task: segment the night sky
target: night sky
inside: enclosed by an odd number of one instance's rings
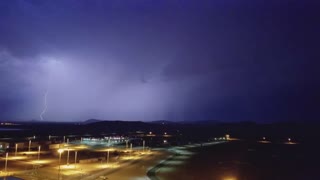
[[[1,0],[0,5],[0,120],[40,120],[40,114],[45,108],[45,95],[47,94],[47,108],[43,115],[43,121],[80,121],[92,118],[108,120],[171,120],[175,121],[190,120],[218,120],[223,122],[244,121],[268,122],[281,121],[301,121],[310,122],[319,120],[320,96],[320,1],[296,0],[168,0],[46,0]]]

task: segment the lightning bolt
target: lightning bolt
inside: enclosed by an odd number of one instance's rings
[[[43,120],[43,116],[46,112],[47,108],[47,100],[48,90],[47,90],[44,95],[44,108],[42,112],[40,114],[40,119]]]

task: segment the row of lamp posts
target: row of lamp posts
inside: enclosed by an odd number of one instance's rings
[[[61,159],[62,153],[65,151],[62,149],[58,149],[59,157],[59,162],[58,177],[60,180],[61,164]],[[5,164],[5,172],[7,172],[7,171],[8,153],[7,151],[6,155]],[[38,162],[40,159],[41,146],[38,146]],[[18,146],[18,144],[15,144],[15,156],[17,156]],[[107,155],[107,165],[109,162],[109,157],[110,151],[108,148]],[[69,165],[69,155],[70,151],[68,148],[67,161],[67,165]],[[30,153],[31,147],[31,140],[29,140],[28,152],[29,151]],[[75,169],[76,167],[77,155],[77,151],[75,151]],[[143,139],[143,152],[145,149],[145,142]],[[132,153],[132,143],[130,143],[130,149]],[[126,139],[126,148],[128,148],[128,142]],[[69,143],[69,139],[67,139],[68,144]],[[64,143],[65,141],[65,135],[64,137]],[[49,137],[50,139],[50,136]]]

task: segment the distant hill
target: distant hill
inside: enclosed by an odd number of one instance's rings
[[[99,122],[101,122],[101,120],[93,119],[89,119],[81,123],[84,124],[89,124]]]
[[[222,122],[215,120],[187,120],[183,121],[180,121],[176,123],[183,124],[193,124],[204,125],[208,124],[209,125],[214,125],[219,124]]]
[[[156,121],[152,121],[149,123],[158,124],[177,124],[178,122],[171,121],[165,120],[160,120]]]

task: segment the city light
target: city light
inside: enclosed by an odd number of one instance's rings
[[[224,180],[238,180],[234,177],[226,177],[224,178],[222,179]]]

